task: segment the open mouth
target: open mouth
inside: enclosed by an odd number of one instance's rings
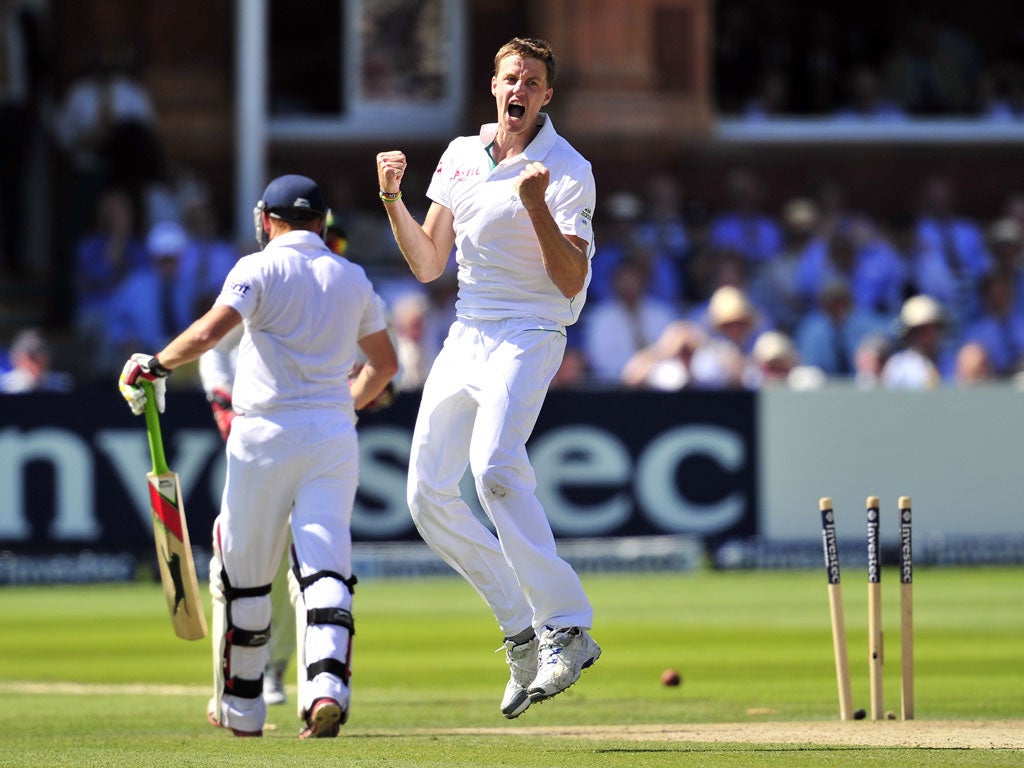
[[[519,104],[509,104],[508,108],[508,112],[509,116],[515,119],[519,119],[524,116],[526,111],[524,106]]]

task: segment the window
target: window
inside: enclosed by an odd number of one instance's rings
[[[282,139],[356,139],[372,137],[450,135],[459,123],[464,95],[464,0],[343,0],[294,3],[289,0],[269,0],[270,78],[269,104],[271,137]]]

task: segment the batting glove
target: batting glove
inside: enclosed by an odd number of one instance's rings
[[[119,389],[122,396],[126,400],[134,415],[141,415],[144,411],[147,400],[145,392],[139,383],[140,378],[152,382],[158,410],[161,414],[165,411],[166,377],[172,372],[160,364],[155,356],[141,353],[134,353],[126,362],[119,379]]]
[[[223,440],[227,441],[231,428],[231,424],[236,414],[232,406],[232,401],[231,394],[221,388],[215,388],[207,397],[208,401],[210,402],[214,418],[221,436]]]

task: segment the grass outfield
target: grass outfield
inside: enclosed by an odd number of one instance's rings
[[[583,579],[596,609],[595,637],[605,649],[602,659],[571,690],[509,722],[499,714],[498,703],[507,675],[494,622],[481,600],[458,578],[367,580],[357,586],[353,712],[338,740],[299,742],[292,685],[288,704],[271,708],[264,740],[235,739],[205,722],[211,666],[209,640],[191,643],[173,637],[159,584],[0,589],[0,766],[160,767],[181,766],[267,767],[298,765],[582,767],[627,766],[1017,766],[1024,756],[1024,568],[925,569],[915,572],[916,721],[839,722],[826,586],[823,572],[588,575]],[[868,709],[867,592],[863,575],[846,573],[843,585],[855,707]],[[883,574],[883,620],[887,653],[884,682],[886,707],[899,713],[899,587],[894,570]],[[663,687],[659,676],[666,667],[677,667],[685,678],[680,688]]]

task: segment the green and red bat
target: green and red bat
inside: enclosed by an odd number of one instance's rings
[[[203,639],[207,633],[207,624],[194,564],[178,474],[170,470],[165,457],[157,407],[151,381],[140,381],[146,393],[145,417],[153,470],[147,474],[155,543],[161,579],[174,632],[180,638],[188,640]]]

